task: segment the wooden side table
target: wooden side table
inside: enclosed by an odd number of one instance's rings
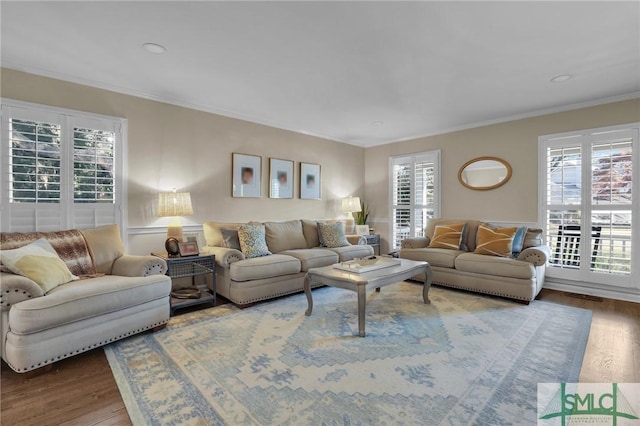
[[[170,257],[165,253],[152,253],[152,255],[163,258],[167,263],[168,268],[166,275],[172,278],[172,290],[178,289],[173,287],[176,279],[191,277],[191,285],[200,289],[200,297],[196,299],[184,299],[171,297],[170,307],[172,317],[177,309],[208,303],[215,307],[216,298],[215,255],[201,254],[196,256],[180,257]],[[211,276],[211,286],[207,286],[207,283],[196,286],[195,279],[198,276]]]

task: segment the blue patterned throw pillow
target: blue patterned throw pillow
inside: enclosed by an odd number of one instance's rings
[[[321,241],[322,241],[325,247],[332,248],[342,247],[351,245],[348,241],[345,234],[345,230],[344,223],[318,223],[318,227]]]
[[[265,256],[273,254],[268,249],[266,242],[265,229],[265,225],[243,224],[238,229],[238,237],[242,253],[244,254],[246,258],[252,258]]]

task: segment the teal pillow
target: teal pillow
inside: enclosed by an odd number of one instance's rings
[[[512,253],[513,257],[517,257],[523,249],[524,242],[525,236],[527,232],[528,227],[519,227],[514,237],[512,248]]]
[[[267,256],[272,254],[268,249],[266,242],[265,225],[243,224],[238,229],[238,237],[242,253],[244,254],[246,258],[251,258]]]
[[[318,223],[318,227],[319,231],[320,239],[323,243],[325,247],[332,248],[342,247],[351,245],[347,239],[345,233],[345,228],[344,223]]]

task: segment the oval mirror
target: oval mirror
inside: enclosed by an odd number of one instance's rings
[[[474,190],[489,190],[497,188],[505,184],[510,178],[512,174],[512,168],[505,160],[495,157],[479,157],[466,162],[459,170],[458,175],[458,179],[461,184],[467,188]]]

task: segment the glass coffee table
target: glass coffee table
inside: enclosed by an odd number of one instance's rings
[[[360,273],[344,271],[330,266],[309,269],[304,282],[304,289],[308,303],[308,308],[304,314],[310,317],[313,307],[313,302],[311,290],[311,284],[317,284],[326,285],[353,291],[357,293],[358,305],[358,316],[359,336],[365,338],[366,291],[374,289],[379,292],[381,287],[400,282],[424,272],[426,278],[423,289],[423,300],[425,304],[430,304],[428,294],[432,280],[432,271],[429,263],[404,259],[400,259],[400,264],[369,272]]]

